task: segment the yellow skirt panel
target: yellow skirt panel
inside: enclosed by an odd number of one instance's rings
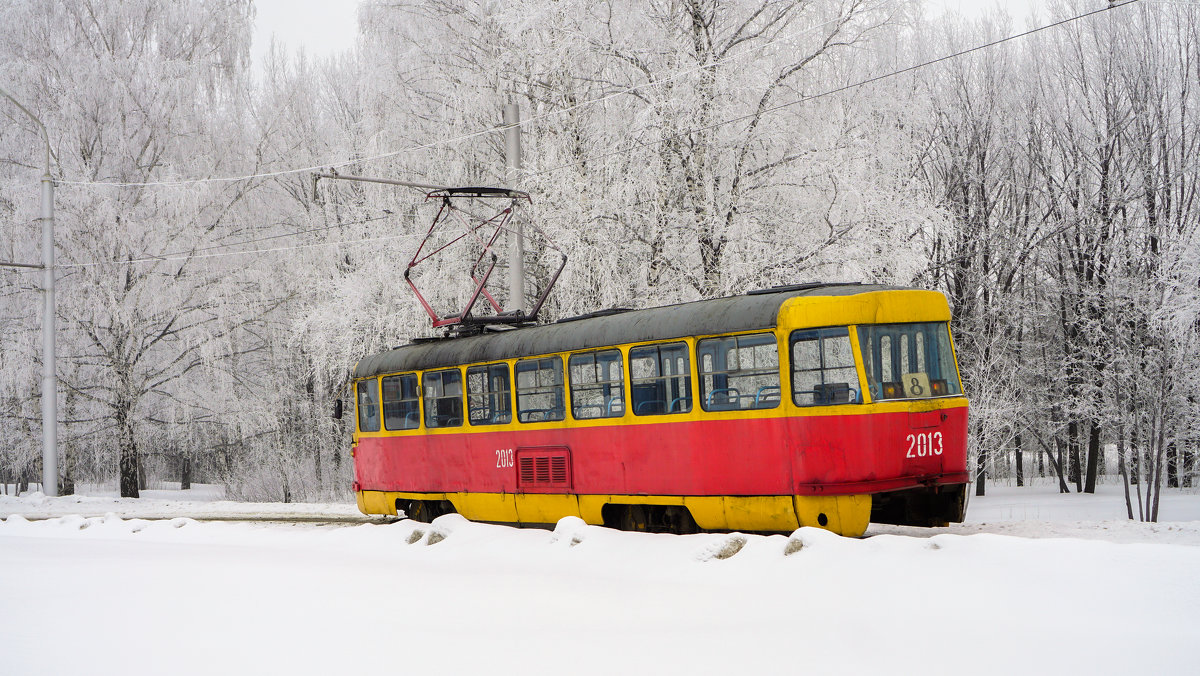
[[[820,527],[845,536],[856,537],[864,533],[870,520],[871,495],[819,496],[664,496],[478,493],[425,493],[362,491],[357,494],[358,507],[362,513],[396,515],[396,500],[449,500],[459,514],[470,520],[506,523],[551,524],[566,516],[578,516],[591,525],[603,525],[602,509],[605,504],[678,505],[686,506],[699,527],[705,530],[730,530],[768,532],[789,532],[803,526]]]

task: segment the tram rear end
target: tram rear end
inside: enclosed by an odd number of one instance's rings
[[[963,520],[969,482],[967,466],[967,400],[963,393],[949,328],[949,308],[942,294],[917,290],[896,290],[850,297],[824,308],[802,298],[781,308],[780,326],[794,326],[789,338],[794,394],[802,411],[816,412],[829,403],[841,402],[831,413],[792,428],[797,447],[793,468],[798,495],[869,495],[869,522],[918,526],[938,526]]]

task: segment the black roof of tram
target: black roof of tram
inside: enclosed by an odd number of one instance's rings
[[[468,337],[423,341],[367,357],[359,361],[354,371],[355,378],[476,363],[610,346],[618,344],[667,340],[676,338],[774,328],[780,308],[787,299],[802,296],[840,296],[904,288],[900,287],[844,283],[823,285],[808,284],[760,290],[745,295],[704,300],[640,310],[632,310],[607,314],[603,312],[554,323]]]

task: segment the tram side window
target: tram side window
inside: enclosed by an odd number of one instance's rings
[[[744,336],[734,336],[701,340],[697,347],[702,407],[707,411],[776,408],[780,401],[780,383],[778,350],[774,334],[763,333]]]
[[[401,430],[416,429],[420,427],[419,394],[419,388],[416,374],[405,374],[403,375],[386,377],[381,380],[382,390],[382,405],[385,428],[389,430]]]
[[[629,366],[631,390],[631,405],[636,415],[657,415],[689,412],[692,408],[691,393],[689,351],[685,342],[658,345],[650,345],[631,348],[629,352]]]
[[[519,360],[515,369],[517,400],[517,414],[519,422],[533,422],[556,421],[565,419],[565,405],[562,361],[560,357]]]
[[[379,408],[377,404],[376,379],[360,380],[357,385],[357,404],[359,428],[360,432],[378,432],[380,428],[380,421]]]
[[[836,327],[793,331],[790,338],[791,350],[793,401],[799,406],[829,405],[843,403],[861,403],[858,377],[847,327]]]
[[[572,405],[572,414],[575,419],[590,419],[623,416],[624,410],[623,374],[621,352],[616,349],[570,355],[568,362],[568,370],[570,382]]]
[[[424,373],[424,383],[425,424],[427,428],[453,427],[462,425],[462,387],[461,372],[454,369]]]
[[[961,388],[951,346],[947,324],[943,322],[914,323],[858,326],[859,341],[871,395],[874,400],[923,398],[961,394]]]
[[[467,368],[467,387],[468,417],[472,425],[505,424],[511,422],[511,388],[508,364],[501,363]]]

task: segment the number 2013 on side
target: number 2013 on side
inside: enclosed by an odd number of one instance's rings
[[[907,435],[908,448],[906,458],[913,458],[930,456],[935,455],[942,455],[944,451],[943,440],[943,436],[941,432],[934,432],[932,433],[920,433]]]

